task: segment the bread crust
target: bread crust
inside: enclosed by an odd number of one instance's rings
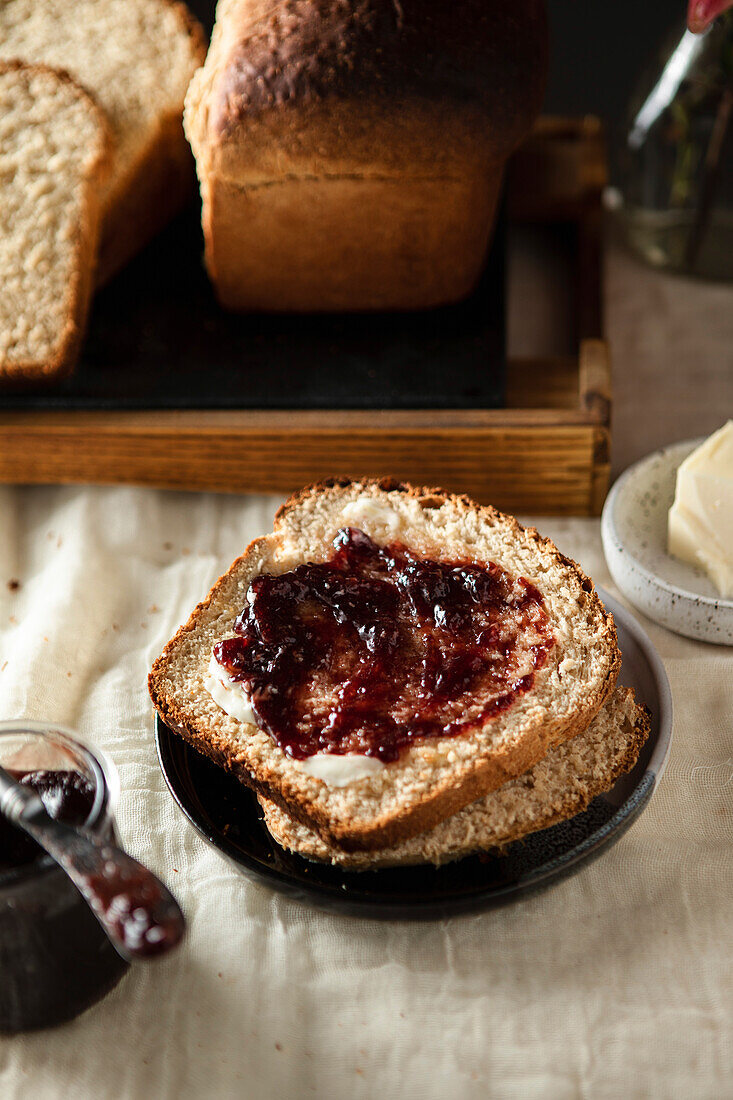
[[[541,106],[547,66],[547,31],[543,0],[455,0],[292,0],[274,5],[268,0],[231,0],[220,4],[207,62],[191,82],[183,121],[196,158],[201,186],[207,267],[222,305],[237,310],[302,311],[430,308],[460,300],[474,288],[485,257],[506,159],[528,131]]]
[[[183,133],[181,117],[176,115],[162,119],[155,140],[132,173],[128,175],[125,186],[117,195],[104,214],[96,277],[97,288],[106,285],[119,271],[183,209],[193,193],[195,185],[195,171],[192,153]]]
[[[348,852],[323,843],[317,833],[299,826],[273,803],[259,795],[266,826],[276,842],[288,850],[316,862],[324,862],[355,870],[370,870],[382,867],[412,865],[429,862],[438,865],[478,853],[501,849],[513,842],[582,813],[598,795],[609,789],[634,767],[650,732],[651,719],[647,708],[634,702],[634,691],[619,687],[587,731],[551,751],[545,759],[522,776],[442,822],[432,830],[393,848],[372,852]],[[610,716],[620,729],[604,730],[603,750],[591,755],[585,770],[565,777],[571,781],[560,794],[553,789],[548,797],[547,779],[552,767],[567,768],[566,759],[576,742],[587,739],[595,723]],[[489,824],[492,806],[502,799],[515,802],[514,817],[499,818],[493,828]],[[539,807],[532,804],[535,785],[539,787],[544,804]]]
[[[6,389],[21,388],[28,384],[55,382],[69,375],[74,368],[85,332],[95,273],[102,216],[102,210],[99,198],[101,186],[109,177],[113,161],[114,141],[106,115],[93,95],[66,71],[38,63],[27,63],[19,59],[0,61],[0,73],[19,72],[29,75],[46,74],[72,88],[76,96],[85,102],[96,117],[99,127],[97,148],[89,153],[84,172],[84,197],[74,241],[76,260],[67,287],[68,308],[66,321],[54,354],[43,361],[30,360],[7,362],[0,361],[0,383]]]
[[[245,181],[295,171],[299,165],[318,175],[317,165],[331,172],[394,168],[398,175],[453,164],[463,156],[487,164],[504,160],[527,132],[541,105],[547,66],[547,26],[543,0],[524,0],[519,11],[514,0],[356,0],[344,5],[337,0],[294,0],[275,6],[268,0],[232,0],[220,6],[212,44],[191,126],[197,155],[227,178]]]
[[[273,534],[254,541],[211,590],[154,663],[149,679],[150,696],[163,721],[192,745],[330,843],[346,850],[366,850],[388,847],[427,830],[528,769],[544,757],[552,745],[565,741],[586,728],[615,687],[621,661],[613,619],[600,602],[591,580],[548,539],[543,539],[534,528],[523,528],[515,518],[461,496],[435,488],[419,488],[390,478],[354,480],[347,478],[334,478],[307,487],[294,494],[276,513]],[[282,754],[264,733],[258,733],[272,745],[273,754],[255,759],[245,740],[236,744],[213,729],[186,699],[175,696],[175,660],[192,649],[192,639],[207,621],[209,609],[216,610],[237,582],[242,593],[237,613],[243,604],[245,583],[262,570],[263,559],[273,566],[272,547],[284,538],[289,524],[295,532],[299,521],[314,506],[343,493],[395,494],[427,511],[448,504],[454,514],[472,522],[475,528],[483,524],[499,529],[508,542],[520,541],[527,550],[558,569],[584,602],[583,615],[598,640],[596,656],[602,669],[568,713],[530,710],[532,693],[527,693],[527,716],[520,741],[492,748],[491,754],[480,758],[466,740],[466,759],[459,767],[452,764],[436,777],[429,768],[415,796],[396,807],[357,821],[347,813],[337,814],[319,785],[310,788],[299,775],[284,774],[272,755]],[[501,716],[485,727],[494,733],[503,728]],[[508,713],[516,717],[519,708],[515,705]],[[463,740],[460,736],[451,741],[452,746]]]
[[[104,214],[95,285],[102,287],[183,209],[194,190],[195,170],[191,151],[183,131],[182,111],[161,116],[156,132],[143,155],[127,174],[122,184],[109,199]],[[199,66],[204,64],[207,51],[207,41],[204,29],[185,4],[177,0],[160,0],[178,16],[182,32],[189,37],[193,57]]]
[[[276,181],[245,187],[215,176],[209,183],[203,217],[207,268],[222,306],[232,310],[308,312],[349,310],[407,310],[439,306],[468,296],[480,276],[493,227],[502,177],[501,166],[467,181],[442,177],[411,180],[409,187],[402,180],[350,175]],[[297,248],[293,249],[293,212],[308,210],[308,218],[298,218]],[[451,263],[435,263],[438,253],[451,257]]]

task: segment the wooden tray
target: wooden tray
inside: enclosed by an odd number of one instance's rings
[[[510,223],[556,226],[573,252],[575,353],[508,360],[505,408],[337,409],[232,409],[6,408],[0,412],[0,482],[123,483],[181,489],[286,493],[311,480],[330,475],[391,475],[466,493],[510,511],[579,514],[599,514],[609,477],[610,374],[608,352],[602,337],[600,266],[600,194],[605,178],[604,146],[599,124],[594,120],[543,119],[509,167],[506,204]]]

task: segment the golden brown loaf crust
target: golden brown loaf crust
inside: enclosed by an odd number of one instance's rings
[[[414,308],[454,300],[470,291],[486,252],[504,161],[529,129],[540,107],[546,71],[546,30],[543,0],[289,0],[274,6],[267,0],[220,0],[210,54],[188,91],[185,122],[201,181],[208,267],[224,305],[245,309]]]
[[[218,154],[229,169],[236,164],[253,178],[265,169],[276,171],[283,155],[296,165],[301,158],[310,171],[335,171],[340,167],[371,171],[376,163],[413,171],[418,165],[429,171],[451,166],[458,150],[487,164],[503,161],[528,130],[538,112],[544,88],[546,31],[542,0],[287,0],[273,7],[269,0],[231,0],[220,7],[220,19],[227,20],[226,45],[219,46],[219,69],[212,82],[207,124],[209,141],[218,142]],[[259,133],[263,140],[252,147],[252,135]],[[247,150],[239,140],[247,134]]]
[[[620,664],[615,628],[588,578],[548,540],[489,507],[481,507],[468,498],[393,481],[331,479],[295,494],[277,513],[273,533],[252,543],[191,615],[154,664],[148,681],[153,703],[166,724],[195,747],[331,843],[352,851],[383,848],[426,830],[534,765],[548,750],[586,728],[615,687]],[[302,772],[265,732],[228,716],[211,698],[204,683],[214,642],[230,635],[253,577],[263,572],[280,573],[302,562],[325,560],[348,504],[361,510],[360,527],[381,545],[395,536],[367,506],[388,512],[399,525],[399,539],[424,557],[493,561],[540,586],[557,641],[545,665],[536,672],[534,686],[505,712],[467,734],[433,740],[406,750],[399,760],[349,788],[337,789]]]

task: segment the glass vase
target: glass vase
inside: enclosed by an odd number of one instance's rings
[[[703,35],[678,34],[662,53],[662,64],[645,77],[633,99],[619,157],[618,215],[629,245],[647,261],[655,266],[711,279],[733,279],[733,10],[723,15]]]

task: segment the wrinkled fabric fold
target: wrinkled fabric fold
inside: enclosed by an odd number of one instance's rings
[[[146,676],[153,658],[250,539],[271,529],[277,498],[180,494],[117,488],[0,488],[0,719],[52,720],[72,726],[85,741],[108,750],[120,771],[119,832],[129,850],[159,873],[179,897],[191,926],[180,952],[150,968],[138,966],[105,1001],[71,1024],[52,1032],[0,1040],[0,1096],[7,1100],[75,1095],[83,1098],[294,1097],[513,1097],[725,1096],[733,1078],[732,1018],[733,844],[733,654],[727,649],[691,642],[644,621],[672,681],[676,718],[675,739],[666,775],[643,817],[601,859],[547,892],[502,910],[427,924],[381,923],[326,915],[296,904],[248,881],[203,842],[185,820],[165,788],[156,760]],[[603,587],[611,588],[595,519],[531,519]]]

